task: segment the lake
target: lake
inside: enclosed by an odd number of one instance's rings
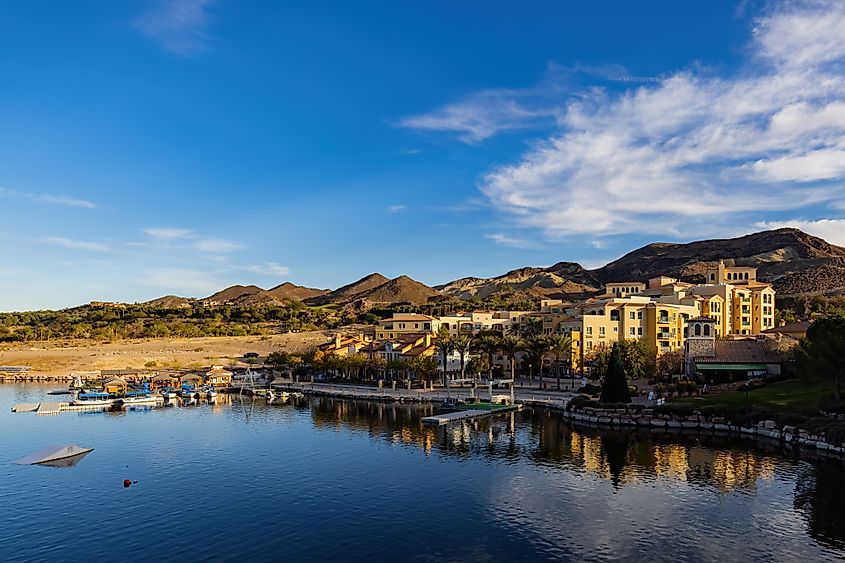
[[[358,561],[557,560],[591,561],[838,560],[845,556],[845,475],[841,461],[817,458],[772,444],[643,433],[574,429],[552,411],[537,408],[484,421],[438,428],[424,427],[419,418],[435,412],[434,406],[357,402],[323,398],[299,399],[280,406],[222,396],[218,404],[122,413],[66,413],[49,417],[10,413],[12,403],[45,401],[49,386],[0,384],[0,505],[3,509],[0,560],[222,560]],[[13,461],[50,445],[69,443],[96,449],[75,466],[67,468],[15,465]],[[124,478],[138,482],[124,489]]]

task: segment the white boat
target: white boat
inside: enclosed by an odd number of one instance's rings
[[[174,400],[178,398],[180,396],[175,391],[169,390],[165,390],[160,393],[162,397],[166,400]]]
[[[210,389],[206,392],[206,396],[207,400],[212,402],[216,400],[218,394],[215,390],[211,389]]]
[[[136,396],[132,397],[125,397],[120,399],[121,403],[124,407],[143,406],[155,406],[157,403],[157,399],[153,396]]]
[[[79,393],[71,403],[74,406],[99,407],[111,406],[115,400],[109,394],[93,392],[91,393]]]
[[[16,461],[17,464],[42,465],[47,465],[72,466],[82,458],[93,450],[93,448],[85,448],[71,444],[63,446],[52,446]]]

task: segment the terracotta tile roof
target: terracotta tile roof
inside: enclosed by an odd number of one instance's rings
[[[782,326],[769,329],[763,331],[763,333],[769,334],[778,333],[787,333],[806,332],[811,324],[811,321],[802,321],[804,322],[793,323]]]
[[[699,363],[713,364],[716,363],[779,363],[777,356],[766,348],[763,343],[755,339],[744,339],[740,340],[717,340],[715,343],[715,357],[695,357],[694,362]]]

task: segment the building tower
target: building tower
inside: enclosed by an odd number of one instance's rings
[[[686,375],[691,378],[695,372],[695,358],[714,358],[716,355],[715,345],[716,337],[716,321],[711,318],[701,316],[688,320],[686,328],[685,353]]]

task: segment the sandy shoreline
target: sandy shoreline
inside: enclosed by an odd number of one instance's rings
[[[216,364],[230,365],[248,352],[257,352],[262,358],[273,351],[286,351],[292,353],[302,353],[317,345],[328,341],[330,334],[327,330],[310,332],[265,336],[186,338],[167,338],[117,341],[110,343],[90,341],[59,341],[16,343],[0,345],[0,366],[29,366],[33,368],[26,377],[56,377],[67,376],[72,372],[79,372],[109,369],[197,369]]]

